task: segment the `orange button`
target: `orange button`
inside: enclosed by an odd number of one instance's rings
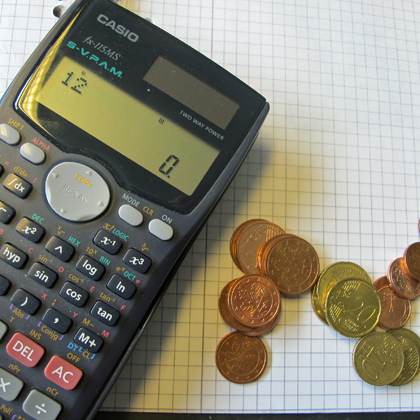
[[[27,367],[32,367],[36,366],[42,357],[45,352],[44,348],[32,340],[28,338],[24,335],[20,333],[16,333],[9,342],[6,348],[8,354],[22,364]]]
[[[83,371],[57,356],[54,356],[50,361],[46,367],[44,371],[45,376],[50,380],[59,386],[67,390],[71,390],[75,388],[83,375]]]

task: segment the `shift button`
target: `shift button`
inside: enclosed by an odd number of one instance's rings
[[[160,239],[164,241],[170,240],[172,238],[173,234],[173,230],[171,226],[164,222],[158,219],[153,219],[149,224],[148,229],[149,227],[149,232]]]

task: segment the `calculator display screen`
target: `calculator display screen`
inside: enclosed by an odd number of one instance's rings
[[[219,150],[163,116],[148,106],[75,61],[65,56],[54,69],[35,97],[36,101],[106,144],[187,195],[192,194],[219,154]]]

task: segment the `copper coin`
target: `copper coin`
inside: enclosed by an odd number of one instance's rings
[[[252,337],[258,337],[264,335],[268,333],[276,326],[279,314],[271,322],[262,326],[257,328],[254,328],[250,331],[237,330],[243,334]]]
[[[379,278],[373,283],[373,284],[377,291],[379,292],[384,288],[388,288],[389,286],[387,276],[383,276]]]
[[[404,298],[410,299],[414,299],[420,296],[420,282],[416,280],[409,274],[405,268],[405,264],[403,258],[398,258],[393,262],[389,265],[388,270],[387,276],[389,284],[392,290],[398,295]]]
[[[250,274],[240,278],[235,282],[230,290],[228,297],[228,303],[230,311],[237,321],[246,326],[256,328],[260,327],[269,323],[279,314],[281,302],[280,293],[275,284],[268,278],[264,276],[255,274]]]
[[[405,265],[410,275],[418,281],[420,281],[420,242],[416,242],[407,247],[404,254],[404,259]]]
[[[265,369],[267,364],[267,352],[264,343],[257,337],[249,337],[244,335],[239,332],[232,332],[224,337],[219,343],[216,350],[216,364],[219,371],[225,378],[234,383],[243,384],[249,383],[256,380],[261,376]]]
[[[284,230],[274,223],[260,219],[254,219],[246,222],[239,226],[233,233],[230,244],[230,249],[232,257],[236,265],[246,274],[254,274],[259,273],[257,254],[260,247],[268,240],[275,236],[280,235],[285,233]]]
[[[225,285],[220,294],[218,302],[219,311],[223,319],[228,325],[236,330],[244,332],[249,332],[254,331],[254,328],[245,326],[236,320],[233,316],[229,309],[228,300],[229,293],[233,284],[234,284],[237,279],[232,281]]]
[[[403,298],[394,293],[390,287],[387,284],[386,287],[381,287],[378,291],[381,302],[381,308],[382,308],[378,324],[382,327],[388,329],[396,329],[402,327],[409,319],[411,315],[411,303],[409,299]]]
[[[281,293],[292,295],[300,294],[310,289],[317,280],[319,272],[319,258],[314,248],[306,241],[298,236],[287,234],[283,234],[272,239],[262,246],[259,252],[259,257],[260,269],[263,274],[272,279],[279,289]]]

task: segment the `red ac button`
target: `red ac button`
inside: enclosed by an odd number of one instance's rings
[[[49,362],[44,371],[46,377],[57,385],[66,390],[71,390],[75,388],[79,382],[83,375],[83,371],[74,366],[65,360],[55,355]]]

